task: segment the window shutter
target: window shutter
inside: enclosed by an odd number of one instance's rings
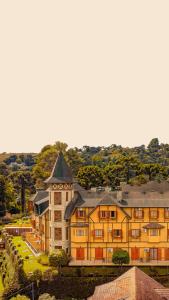
[[[142,218],[144,218],[144,210],[142,210]]]
[[[104,237],[104,229],[102,229],[102,237]]]
[[[132,237],[132,229],[130,229],[129,232],[129,236]]]
[[[92,233],[93,237],[95,237],[95,230],[93,230]]]
[[[157,220],[159,217],[159,210],[157,210]]]
[[[110,211],[106,211],[106,218],[110,218],[111,214],[111,212]]]
[[[99,211],[98,214],[99,220],[101,217],[101,211]]]
[[[78,217],[78,210],[76,210],[76,217]]]
[[[122,230],[120,228],[120,236],[122,239]]]
[[[161,248],[158,248],[157,251],[157,256],[158,260],[161,260]]]
[[[169,237],[169,229],[167,229],[167,240]]]

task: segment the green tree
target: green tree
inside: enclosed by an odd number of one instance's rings
[[[125,250],[121,249],[117,249],[113,254],[112,258],[112,262],[115,264],[117,264],[121,266],[124,264],[129,264],[130,259],[129,257],[129,253]]]
[[[63,249],[60,249],[56,250],[49,255],[49,265],[53,267],[57,267],[58,269],[58,274],[60,274],[61,268],[62,267],[67,265],[69,261],[68,257],[64,250]]]
[[[78,181],[82,187],[87,188],[85,189],[90,189],[91,187],[95,187],[102,186],[104,181],[103,177],[103,173],[102,169],[97,166],[84,166],[79,169],[77,176]]]

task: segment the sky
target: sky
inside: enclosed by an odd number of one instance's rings
[[[147,145],[152,138],[158,137],[161,143],[169,143],[169,22],[168,14],[169,8],[169,1],[144,0],[140,1],[122,0],[101,0],[64,0],[60,1],[54,0],[47,1],[39,0],[9,0],[0,2],[0,152],[38,152],[45,144],[53,144],[59,140],[65,142],[71,147],[87,145],[95,146],[102,145],[120,144],[124,146],[137,146],[143,144]]]

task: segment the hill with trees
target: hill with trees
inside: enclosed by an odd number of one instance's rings
[[[143,145],[131,148],[113,144],[107,147],[103,146],[88,146],[86,145],[81,148],[68,148],[67,144],[59,141],[52,145],[47,145],[37,154],[32,153],[22,154],[0,154],[0,211],[5,209],[20,210],[22,205],[23,191],[25,194],[25,199],[29,198],[31,194],[35,192],[35,188],[45,188],[44,181],[50,174],[59,151],[63,152],[73,171],[73,174],[76,179],[84,188],[88,189],[92,187],[105,186],[110,186],[114,191],[120,184],[120,182],[126,182],[132,184],[142,184],[152,180],[162,181],[168,179],[169,175],[169,144],[159,143],[158,138],[153,138],[147,146]]]

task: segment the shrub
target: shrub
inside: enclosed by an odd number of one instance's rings
[[[47,293],[40,295],[38,299],[39,300],[56,300],[55,296],[51,296]]]
[[[60,250],[57,250],[51,253],[49,257],[49,262],[50,266],[56,267],[61,268],[59,267],[66,266],[68,264],[69,260],[67,255],[63,249],[58,249]]]
[[[15,297],[10,298],[10,300],[29,300],[31,299],[24,295],[18,295]]]
[[[115,264],[121,265],[122,266],[124,264],[129,264],[130,258],[129,260],[129,255],[127,251],[122,249],[120,249],[116,250],[113,254],[112,258],[112,262]]]
[[[43,254],[38,257],[38,262],[43,265],[47,265],[45,266],[49,265],[49,259],[47,255]]]

